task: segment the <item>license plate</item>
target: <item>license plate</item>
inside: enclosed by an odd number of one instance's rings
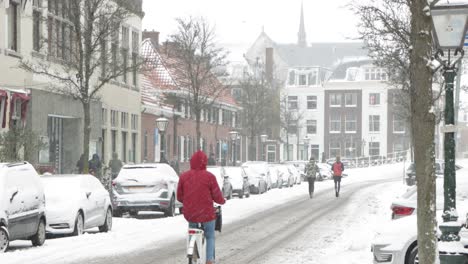
[[[144,186],[131,186],[133,187],[128,187],[128,190],[131,191],[142,191],[146,189],[146,187]]]

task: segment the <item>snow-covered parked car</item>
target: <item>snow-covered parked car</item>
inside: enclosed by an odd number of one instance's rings
[[[320,169],[317,172],[317,179],[318,181],[322,181],[328,179],[332,179],[333,174],[330,165],[326,163],[317,163],[317,167]]]
[[[219,187],[223,194],[224,198],[228,199],[228,200],[232,198],[233,191],[232,187],[233,188],[229,178],[226,174],[225,175],[224,168],[220,166],[210,166],[206,168],[208,169],[207,170],[215,176]]]
[[[293,176],[295,185],[296,184],[301,184],[302,180],[301,174],[298,169],[294,165],[290,164],[288,166],[289,171]]]
[[[176,200],[176,194],[179,177],[174,169],[167,164],[163,163],[153,163],[155,164],[143,163],[145,164],[126,165],[122,168],[117,177],[113,182],[113,198],[114,216],[121,216],[124,212],[128,212],[132,215],[137,215],[139,211],[158,211],[162,212],[167,216],[175,216],[175,210],[183,205]]]
[[[111,200],[108,192],[97,178],[91,175],[51,175],[49,176],[42,176],[41,180],[44,186],[46,201],[46,209],[47,223],[46,232],[49,234],[63,234],[82,235],[86,229],[98,227],[100,232],[109,232],[112,228],[112,209]]]
[[[378,264],[382,263],[387,264],[415,264],[419,263],[417,256],[418,252],[417,237],[417,215],[412,215],[410,216],[385,223],[385,227],[378,230],[376,235],[371,244],[371,249],[373,254],[374,264]],[[468,231],[465,226],[460,232],[461,242],[466,248],[468,245]],[[460,215],[466,215],[468,203],[465,201],[462,203],[457,203],[457,210]],[[442,210],[437,210],[437,224],[442,223]],[[459,221],[461,225],[466,218],[460,217]],[[441,233],[439,228],[437,228],[437,236],[440,238]]]
[[[282,188],[282,179],[278,174],[277,165],[279,164],[274,164],[270,163],[268,164],[270,173],[270,177],[272,184],[272,188]]]
[[[282,179],[282,183],[283,187],[291,187],[293,186],[295,182],[295,178],[293,174],[291,172],[288,167],[288,165],[283,164],[279,164],[277,167],[279,177],[283,178]]]
[[[243,168],[248,178],[250,185],[250,193],[255,193],[259,194],[263,193],[267,191],[271,188],[271,182],[270,173],[267,162],[261,162],[249,161],[242,164],[242,168]]]
[[[392,219],[396,219],[411,215],[416,214],[417,202],[417,190],[416,186],[412,186],[407,189],[407,191],[393,201],[391,205],[392,215]],[[465,176],[468,175],[468,169],[458,170],[456,179],[457,185],[457,201],[463,201],[468,200],[468,177]],[[436,208],[441,209],[443,206],[444,197],[443,196],[443,189],[444,178],[436,178]]]
[[[250,186],[247,175],[246,174],[243,168],[239,167],[232,167],[228,166],[230,167],[224,167],[225,174],[227,175],[232,186],[232,192],[236,194],[239,198],[243,198],[245,196],[247,199],[250,195]]]
[[[19,240],[30,240],[34,246],[40,246],[44,244],[46,236],[46,225],[45,202],[44,190],[38,174],[31,164],[24,162],[19,163],[0,163],[0,252],[6,251],[10,241]]]

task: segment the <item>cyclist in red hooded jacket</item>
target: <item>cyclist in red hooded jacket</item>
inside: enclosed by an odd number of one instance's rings
[[[214,203],[220,204],[224,204],[225,200],[214,175],[206,170],[208,159],[206,155],[203,151],[199,150],[192,155],[190,162],[190,170],[181,174],[178,185],[177,194],[177,200],[183,204],[183,213],[185,218],[189,223],[189,227],[194,228],[199,223],[203,224],[206,240],[207,249],[206,256],[207,264],[214,264],[215,238],[215,226],[216,216]]]

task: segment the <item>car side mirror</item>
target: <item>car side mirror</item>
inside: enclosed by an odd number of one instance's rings
[[[13,189],[15,190],[12,190],[10,197],[10,204],[14,199],[17,194],[18,194],[19,190],[17,189]]]
[[[86,196],[89,200],[89,198],[92,193],[90,192],[86,192]]]

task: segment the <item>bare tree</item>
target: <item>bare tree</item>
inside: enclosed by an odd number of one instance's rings
[[[415,148],[414,152],[417,178],[418,198],[418,237],[419,259],[421,263],[436,263],[436,237],[434,231],[436,227],[435,218],[434,137],[434,131],[436,119],[434,114],[431,110],[434,102],[440,96],[440,92],[434,96],[433,91],[433,72],[427,65],[431,62],[432,54],[431,23],[428,13],[430,7],[428,3],[434,4],[439,1],[411,0],[385,0],[370,2],[364,2],[355,0],[350,6],[360,18],[360,36],[365,42],[369,50],[369,55],[375,60],[375,64],[386,69],[389,77],[388,83],[401,91],[396,95],[400,106],[398,114],[410,121],[412,136],[412,141]]]
[[[214,28],[203,18],[196,18],[190,17],[185,19],[180,18],[176,19],[178,25],[177,32],[170,37],[172,46],[170,49],[170,58],[167,62],[169,66],[174,72],[179,86],[184,90],[187,101],[191,111],[195,116],[196,126],[197,147],[200,147],[201,133],[200,129],[201,115],[203,110],[209,111],[216,100],[227,92],[227,86],[221,83],[218,78],[226,75],[224,69],[226,65],[225,61],[227,54],[223,49],[218,47],[216,43],[216,37]]]
[[[93,101],[99,100],[99,93],[105,86],[118,78],[122,78],[125,83],[130,74],[136,79],[137,73],[145,63],[137,55],[140,43],[133,47],[138,49],[132,55],[127,42],[119,45],[120,24],[133,16],[139,15],[137,9],[138,1],[122,0],[75,0],[71,1],[59,1],[60,4],[48,7],[50,12],[55,12],[62,15],[68,22],[64,24],[62,37],[57,37],[52,29],[57,25],[47,22],[50,29],[48,38],[43,38],[42,44],[39,51],[48,57],[37,59],[22,59],[20,67],[35,74],[42,75],[50,79],[51,83],[55,84],[52,89],[56,92],[67,95],[82,103],[84,119],[83,132],[83,154],[88,158],[91,127],[90,126],[91,119],[90,106]],[[88,172],[88,160],[84,159],[84,172]],[[122,38],[130,39],[129,32],[122,32]]]
[[[249,158],[254,158],[256,151],[256,142],[260,135],[268,132],[265,130],[267,117],[271,104],[273,90],[271,90],[263,76],[258,76],[254,74],[247,74],[240,82],[239,86],[240,86],[242,90],[240,98],[240,102],[243,109],[242,115],[243,125],[249,138]]]
[[[286,159],[290,161],[289,150],[289,134],[296,134],[299,139],[299,132],[303,118],[304,118],[304,113],[298,110],[294,107],[290,107],[287,95],[283,95],[280,100],[280,114],[281,128],[284,130],[286,138],[286,149],[287,155]]]

